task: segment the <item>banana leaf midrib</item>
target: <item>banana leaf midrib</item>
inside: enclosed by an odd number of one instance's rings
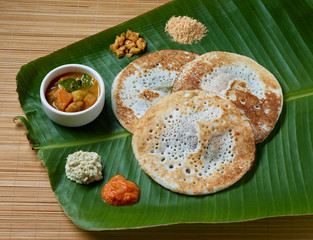
[[[313,88],[307,88],[309,89],[304,89],[299,91],[291,92],[287,94],[284,95],[284,101],[287,102],[294,100],[296,100],[307,97],[313,96]]]
[[[78,146],[89,144],[93,144],[101,142],[103,142],[125,137],[132,136],[130,135],[132,134],[125,130],[118,132],[102,136],[99,136],[95,138],[91,138],[81,139],[75,141],[67,142],[42,146],[34,146],[33,148],[36,150],[53,149]]]

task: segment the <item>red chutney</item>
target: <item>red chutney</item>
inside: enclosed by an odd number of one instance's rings
[[[140,191],[136,184],[130,181],[125,179],[126,178],[121,175],[117,175],[113,177],[103,186],[101,193],[102,198],[109,204],[115,206],[130,205],[135,203],[139,200]]]

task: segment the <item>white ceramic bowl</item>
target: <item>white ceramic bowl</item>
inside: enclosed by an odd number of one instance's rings
[[[45,77],[42,82],[40,90],[40,96],[43,108],[48,117],[55,122],[61,125],[69,127],[77,127],[85,125],[91,122],[98,117],[102,110],[104,105],[105,99],[105,87],[101,75],[93,69],[87,66],[79,64],[66,64],[58,67],[49,72]],[[89,108],[85,110],[77,112],[64,112],[56,109],[50,105],[47,101],[45,97],[45,93],[50,82],[57,77],[68,72],[82,72],[88,74],[93,77],[98,81],[100,88],[100,95],[96,103]]]

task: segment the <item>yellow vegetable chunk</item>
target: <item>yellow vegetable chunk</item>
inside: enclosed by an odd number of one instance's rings
[[[97,97],[90,93],[88,93],[84,99],[85,105],[85,107],[89,108],[91,106],[97,101]]]
[[[73,92],[72,91],[73,101],[81,101],[85,98],[86,94],[86,92],[82,90],[78,90]]]
[[[65,110],[67,112],[77,112],[82,110],[84,106],[84,102],[82,101],[76,101],[74,102],[73,102],[70,104],[68,106]]]

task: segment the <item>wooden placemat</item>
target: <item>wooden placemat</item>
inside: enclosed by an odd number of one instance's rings
[[[20,107],[16,90],[15,77],[21,66],[84,38],[128,20],[168,2],[168,0],[113,0],[109,1],[93,0],[39,0],[35,1],[27,0],[12,0],[8,1],[0,0],[0,162],[0,239],[113,239],[145,239],[149,238],[156,239],[162,238],[169,239],[176,237],[182,239],[200,239],[204,238],[219,239],[313,239],[313,216],[306,216],[280,217],[240,223],[224,224],[182,224],[142,229],[100,232],[87,232],[76,227],[66,216],[59,205],[51,189],[47,173],[42,163],[36,156],[36,152],[31,150],[24,133],[25,128],[20,122],[14,123],[13,118],[18,115],[24,115]]]

